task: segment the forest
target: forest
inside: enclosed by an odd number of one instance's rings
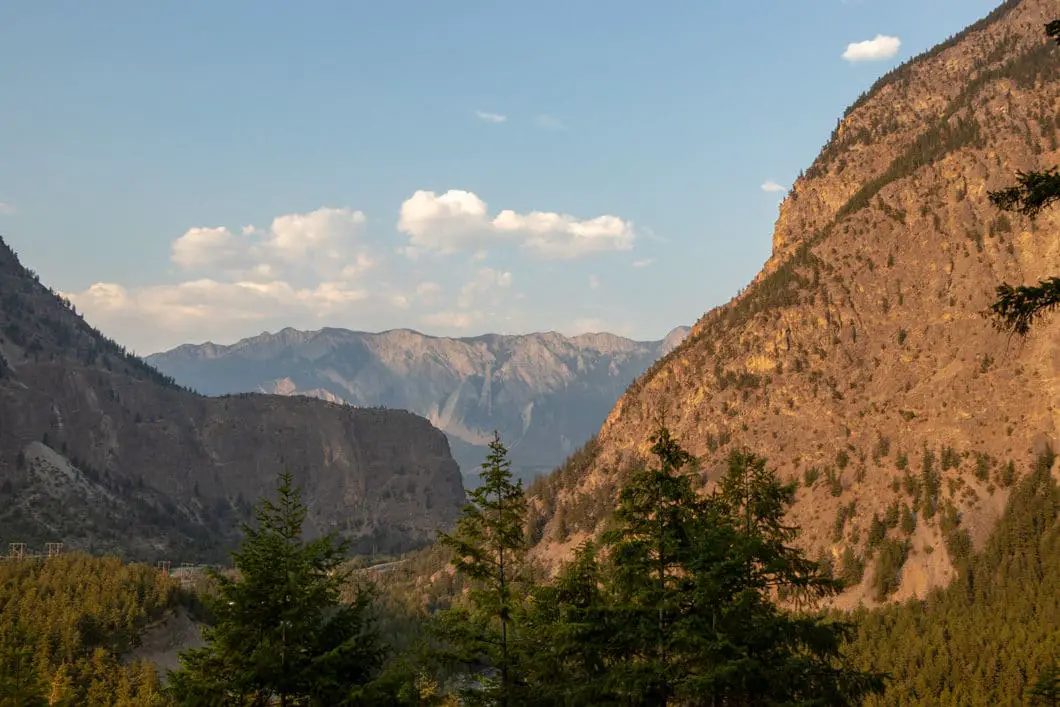
[[[847,613],[826,610],[822,600],[841,592],[845,582],[793,547],[799,530],[783,523],[795,486],[780,482],[764,459],[747,450],[735,451],[710,496],[693,490],[692,458],[664,428],[653,437],[653,462],[636,471],[621,491],[613,519],[597,542],[587,543],[550,580],[528,556],[528,509],[522,483],[512,478],[504,445],[495,438],[482,478],[456,528],[431,550],[407,559],[402,574],[371,575],[347,559],[337,538],[302,539],[305,508],[289,475],[280,478],[275,497],[262,500],[233,559],[236,572],[218,573],[192,596],[155,567],[81,555],[0,562],[0,705],[248,705],[274,702],[290,705],[752,705],[756,704],[885,705],[1054,704],[1060,694],[1059,635],[1060,490],[1051,474],[1053,454],[1041,455],[1015,482],[1008,509],[982,551],[968,553],[953,584],[918,601]],[[209,619],[205,647],[183,653],[181,668],[167,676],[129,657],[146,628],[182,605]]]

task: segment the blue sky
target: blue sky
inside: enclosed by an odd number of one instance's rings
[[[403,327],[444,335],[555,330],[567,333],[603,329],[653,339],[726,300],[751,279],[768,256],[781,192],[761,188],[770,179],[783,188],[814,158],[844,108],[879,75],[991,11],[996,0],[751,0],[743,2],[596,0],[322,2],[68,2],[0,2],[0,234],[49,285],[69,295],[92,323],[143,354],[204,339],[225,343],[266,330],[339,326],[369,330]],[[847,46],[883,37],[850,62]]]

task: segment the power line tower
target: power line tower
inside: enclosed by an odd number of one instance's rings
[[[167,560],[163,560],[156,563],[156,568],[162,573],[169,575],[170,573],[171,561]]]
[[[25,543],[21,542],[13,542],[9,544],[9,550],[8,559],[21,560],[25,557]]]
[[[63,548],[63,542],[50,542],[46,544],[46,556],[48,559],[61,556]]]

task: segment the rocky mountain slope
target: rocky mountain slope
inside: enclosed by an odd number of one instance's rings
[[[261,395],[209,398],[190,392],[103,337],[18,262],[14,253],[0,240],[0,542],[24,542],[37,549],[50,540],[64,542],[68,548],[121,552],[135,558],[166,558],[175,561],[221,560],[236,538],[239,521],[248,519],[252,504],[271,491],[278,471],[286,465],[304,488],[310,532],[337,530],[352,540],[357,551],[394,552],[433,540],[435,529],[452,523],[463,504],[461,477],[444,435],[422,417],[403,411],[352,408],[309,398]]]
[[[678,345],[689,329],[678,326],[662,341],[640,342],[605,333],[566,337],[552,332],[517,336],[490,335],[459,339],[427,336],[408,329],[369,333],[330,328],[309,332],[287,328],[275,334],[266,333],[225,347],[213,344],[188,345],[147,357],[148,362],[185,385],[205,394],[258,391],[288,395],[307,395],[355,405],[406,409],[424,416],[448,435],[454,456],[466,475],[475,475],[486,454],[486,446],[496,428],[510,449],[514,470],[528,478],[553,469],[597,430],[624,389],[655,361]]]
[[[1005,504],[1009,486],[1047,448],[1057,449],[1060,401],[1060,317],[1044,321],[1025,342],[1000,334],[983,315],[999,282],[1029,283],[1060,270],[1060,213],[1055,209],[1034,222],[993,209],[987,192],[1014,183],[1014,172],[1060,164],[1060,49],[1044,40],[1043,26],[1059,13],[1055,0],[1008,1],[984,20],[882,78],[846,112],[820,156],[795,183],[776,221],[772,256],[750,286],[726,305],[706,313],[684,342],[634,383],[618,402],[596,438],[535,490],[537,553],[554,561],[599,527],[630,464],[646,456],[651,430],[664,422],[699,459],[707,488],[729,451],[739,444],[768,457],[782,476],[800,483],[792,520],[803,527],[802,544],[858,584],[842,603],[917,596],[955,576],[954,565],[987,535]]]

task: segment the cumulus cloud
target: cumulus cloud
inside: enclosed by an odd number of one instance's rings
[[[781,192],[785,191],[785,187],[774,180],[770,179],[761,185],[762,191],[769,193],[774,193]]]
[[[850,62],[859,62],[887,60],[896,56],[901,46],[901,40],[897,37],[878,34],[874,39],[850,43],[841,57]]]
[[[244,276],[272,277],[284,272],[308,269],[328,277],[350,277],[374,267],[375,260],[363,250],[361,240],[365,219],[363,212],[340,208],[323,208],[307,213],[282,215],[275,218],[268,228],[260,229],[253,226],[244,226],[238,236],[226,227],[193,227],[171,243],[171,260],[185,270],[219,269]]]
[[[475,110],[475,116],[480,120],[491,123],[504,123],[507,119],[507,115],[479,110]]]
[[[64,294],[94,323],[109,329],[129,330],[129,334],[120,339],[144,354],[188,340],[231,340],[233,331],[245,330],[247,325],[286,322],[326,321],[331,316],[369,298],[369,291],[337,282],[322,282],[311,288],[297,288],[284,281],[260,282],[244,281],[226,282],[206,278],[169,285],[159,285],[129,290],[115,283],[97,283],[82,292]]]
[[[477,251],[503,243],[516,244],[541,258],[558,260],[571,259],[604,252],[630,250],[635,238],[632,224],[610,214],[588,219],[579,219],[571,215],[537,211],[521,214],[511,210],[503,210],[491,218],[485,202],[474,193],[462,190],[451,190],[439,195],[432,191],[419,190],[401,205],[398,229],[409,237],[410,246],[403,252],[411,256],[430,251],[446,254],[461,251]]]

